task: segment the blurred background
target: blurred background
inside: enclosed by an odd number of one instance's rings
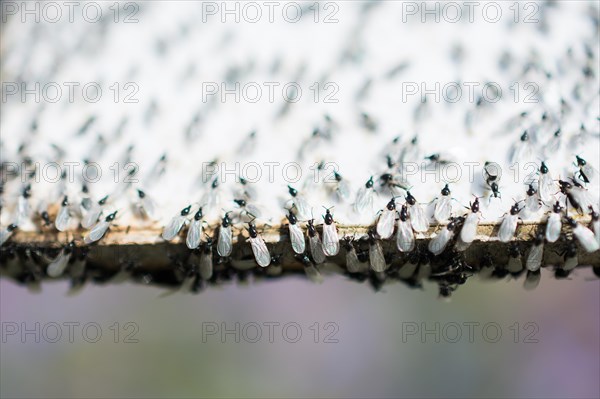
[[[365,284],[357,284],[340,276],[327,278],[322,285],[314,285],[301,276],[247,285],[235,284],[208,289],[198,295],[178,294],[164,297],[164,289],[136,285],[86,286],[78,296],[69,297],[67,283],[46,283],[38,295],[5,280],[0,282],[1,316],[2,322],[1,397],[60,397],[65,398],[122,397],[417,397],[596,398],[599,392],[600,317],[598,310],[600,285],[589,268],[576,271],[570,281],[556,281],[550,271],[543,270],[540,285],[533,291],[524,290],[521,281],[485,283],[473,278],[453,294],[451,303],[437,299],[437,287],[427,283],[423,292],[396,282],[377,294]],[[239,322],[238,343],[234,332],[221,336],[221,325],[232,331]],[[73,343],[69,342],[69,323],[73,323]],[[55,322],[61,326],[61,337],[57,340]],[[262,327],[260,340],[254,322]],[[269,339],[269,324],[273,327],[272,343]],[[35,331],[23,336],[24,329]],[[432,330],[423,336],[423,329]]]

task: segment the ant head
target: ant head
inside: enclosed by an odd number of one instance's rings
[[[571,183],[567,181],[561,180],[559,177],[559,185],[561,186],[561,190],[570,189],[573,187]]]
[[[255,238],[259,235],[258,234],[254,220],[252,220],[248,222],[248,225],[247,230],[251,238]]]
[[[478,212],[480,208],[480,204],[479,201],[480,197],[474,195],[475,199],[471,204],[470,202],[470,208],[473,213],[474,213]]]
[[[582,167],[586,165],[586,161],[582,158],[580,156],[576,155],[577,165],[580,167]]]
[[[229,214],[232,212],[230,211],[226,211],[222,219],[222,226],[225,227],[229,227],[231,223],[231,221],[229,217]]]
[[[22,195],[27,198],[31,196],[31,184],[29,183],[23,188],[22,193]]]
[[[116,211],[115,211],[107,216],[105,220],[106,222],[110,222],[114,221],[115,218],[118,211],[117,209]]]
[[[440,157],[440,155],[439,153],[435,153],[425,157],[425,159],[429,160],[430,161],[435,162],[439,161]]]
[[[408,210],[406,205],[404,204],[403,204],[400,211],[400,217],[401,221],[405,222],[408,218]]]
[[[181,216],[187,216],[189,213],[191,209],[191,206],[193,205],[188,205],[188,206],[182,209],[180,213]]]
[[[448,184],[445,184],[444,188],[441,190],[441,194],[444,196],[448,196],[452,193],[451,192],[449,188]]]
[[[457,218],[453,217],[450,217],[449,220],[450,220],[446,227],[446,229],[452,231],[456,228],[457,222]]]
[[[416,200],[414,196],[413,197],[409,190],[407,190],[406,193],[406,198],[405,196],[406,202],[410,205],[414,205],[416,204]]]
[[[553,212],[556,213],[561,213],[561,212],[563,208],[560,204],[559,201],[555,201],[557,202],[553,205]]]
[[[310,237],[315,237],[317,233],[316,229],[314,225],[314,219],[311,219],[307,221],[308,225],[307,226],[308,233]]]
[[[247,204],[246,200],[242,199],[235,199],[233,200],[238,206],[243,207],[245,207]]]
[[[520,140],[523,142],[527,141],[529,138],[529,136],[527,131],[526,129],[520,137]]]
[[[333,208],[334,207],[329,208],[327,208],[323,207],[326,209],[326,213],[323,217],[325,222],[325,224],[330,225],[333,223],[333,217],[330,211],[331,208]]]
[[[560,137],[561,135],[561,128],[559,127],[554,133],[554,137]]]
[[[517,215],[520,211],[521,210],[519,207],[519,202],[522,202],[520,201],[515,201],[514,205],[511,206],[510,213],[512,215]],[[513,200],[514,202],[514,199]]]
[[[291,207],[288,211],[288,213],[286,216],[287,220],[293,225],[297,223],[297,219],[295,215],[291,210]]]
[[[381,185],[384,185],[393,180],[393,175],[390,173],[382,173],[384,174],[380,175],[379,179],[381,183]]]
[[[386,206],[386,207],[389,211],[393,211],[396,207],[395,202],[395,197],[392,197],[391,199]]]
[[[298,193],[298,191],[294,188],[292,186],[288,185],[287,188],[288,186],[288,190],[289,194],[293,197],[296,197]]]
[[[386,155],[386,161],[388,168],[392,169],[395,165],[395,163],[390,155]]]

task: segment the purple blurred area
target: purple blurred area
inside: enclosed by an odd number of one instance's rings
[[[342,277],[330,277],[320,286],[299,278],[244,284],[234,283],[194,295],[178,293],[165,296],[165,289],[125,284],[113,286],[86,286],[78,296],[67,296],[67,283],[44,283],[42,294],[33,294],[9,281],[0,281],[2,333],[1,396],[6,397],[362,397],[498,397],[599,398],[600,320],[599,312],[600,284],[589,269],[580,269],[571,280],[558,281],[545,269],[538,289],[525,292],[520,281],[483,282],[473,278],[446,302],[437,298],[436,287],[427,284],[424,290],[413,290],[399,283],[385,286],[378,294],[365,285],[347,281]],[[237,339],[234,332],[209,334],[215,326],[235,331],[236,322],[240,325]],[[70,343],[67,323],[78,323]],[[55,325],[61,326],[62,335],[56,343]],[[271,343],[265,323],[274,329]],[[261,327],[262,336],[257,340],[257,325]],[[472,340],[467,326],[474,326]],[[23,328],[35,331],[23,335]],[[283,335],[283,325],[291,325]]]

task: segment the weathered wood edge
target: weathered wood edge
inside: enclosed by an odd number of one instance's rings
[[[41,233],[37,232],[16,231],[2,250],[6,251],[7,244],[19,249],[33,248],[54,254],[67,243],[74,241],[77,248],[86,248],[86,255],[97,267],[104,268],[108,271],[118,271],[125,262],[135,262],[140,268],[150,271],[167,270],[172,269],[175,261],[185,262],[191,252],[185,245],[185,230],[173,241],[167,242],[161,239],[161,228],[152,228],[140,229],[115,227],[108,232],[103,239],[92,245],[86,247],[83,242],[84,231],[76,232],[60,232],[49,230]],[[510,243],[500,242],[497,237],[498,224],[487,224],[483,223],[478,226],[476,241],[463,253],[467,263],[478,266],[484,261],[505,265],[508,261]],[[272,255],[282,255],[281,267],[285,270],[302,270],[302,265],[294,256],[287,233],[287,224],[278,226],[263,226],[258,228]],[[255,266],[250,246],[246,241],[248,235],[245,229],[233,228],[233,253],[228,261],[234,268],[247,269]],[[522,222],[518,226],[513,242],[518,243],[524,258],[537,232],[545,229],[545,224]],[[545,243],[543,265],[560,266],[564,261],[562,254],[566,246],[564,239],[554,243]],[[366,243],[361,244],[359,239],[367,234],[369,226],[337,226],[340,239],[346,236],[355,237],[355,247],[360,248],[368,248]],[[600,250],[589,254],[579,247],[578,258],[580,266],[600,266]],[[380,241],[386,254],[392,254],[392,261],[400,262],[408,256],[399,252],[395,246],[395,238]],[[431,227],[427,233],[417,235],[417,243],[423,247],[442,226],[436,225]],[[345,252],[343,247],[337,256],[328,258],[328,262],[345,268]],[[216,228],[208,228],[204,230],[210,237],[215,237]],[[563,225],[563,237],[571,236],[569,228]],[[448,261],[441,255],[440,262]]]

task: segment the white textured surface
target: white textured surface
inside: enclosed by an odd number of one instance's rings
[[[203,165],[217,158],[221,169],[244,171],[253,161],[261,166],[262,175],[254,185],[257,195],[249,201],[264,210],[259,221],[272,224],[282,223],[289,198],[282,166],[293,162],[301,165],[302,180],[291,184],[305,194],[312,206],[315,219],[320,221],[325,207],[332,207],[336,222],[348,224],[370,224],[391,196],[379,187],[372,213],[354,214],[351,205],[359,188],[371,177],[387,172],[385,154],[390,153],[396,159],[413,137],[418,136],[418,151],[403,161],[425,166],[424,156],[438,152],[460,165],[462,176],[458,182],[450,181],[454,205],[453,215],[462,215],[473,196],[487,195],[481,173],[485,160],[502,165],[501,199],[481,199],[483,220],[498,220],[516,200],[524,199],[529,176],[544,158],[554,179],[572,177],[576,153],[596,168],[600,163],[598,108],[598,35],[589,15],[598,14],[596,2],[562,2],[546,10],[547,34],[540,31],[540,23],[511,23],[510,4],[503,5],[504,17],[497,23],[488,23],[476,14],[476,23],[421,23],[416,16],[403,23],[401,2],[381,2],[365,13],[360,2],[340,2],[335,24],[314,23],[308,15],[295,25],[277,17],[275,23],[221,23],[215,16],[202,23],[201,3],[150,3],[142,3],[136,24],[111,23],[95,23],[23,23],[11,18],[2,30],[2,82],[81,82],[99,82],[104,94],[98,103],[84,102],[76,89],[76,102],[67,101],[66,88],[59,103],[24,101],[13,95],[2,103],[2,162],[22,162],[16,149],[25,143],[24,152],[42,167],[49,162],[76,162],[74,182],[66,187],[73,203],[81,186],[82,159],[89,157],[99,134],[107,143],[106,152],[92,160],[101,164],[102,181],[89,185],[94,201],[116,190],[113,164],[119,163],[119,181],[125,179],[124,153],[133,144],[132,161],[139,166],[139,186],[158,203],[157,227],[166,225],[172,216],[189,204],[204,205],[203,197],[210,189],[210,184],[199,181]],[[465,93],[455,104],[428,98],[426,116],[419,121],[413,117],[421,99],[416,94],[403,101],[402,91],[408,82],[433,88],[435,83],[476,82],[481,85],[495,81],[503,90],[503,99],[478,111],[470,129],[464,121],[476,109]],[[203,81],[221,84],[234,66],[244,72],[236,79],[243,86],[252,81],[263,87],[263,100],[234,102],[232,96],[210,104],[202,100]],[[239,187],[233,174],[220,173],[219,202],[204,209],[208,222],[215,222],[226,211],[238,209],[233,200]],[[447,178],[420,170],[407,180],[417,201],[425,204],[437,197]],[[351,186],[350,200],[342,202],[331,196],[325,174],[314,183],[314,165],[321,161],[331,162]],[[59,203],[65,192],[60,184],[45,182],[42,174],[40,182],[32,185],[31,207],[36,210],[40,201]],[[3,196],[2,226],[14,222],[17,199],[24,183],[20,178],[7,182]],[[134,218],[128,202],[137,198],[133,189],[111,202],[105,212],[119,209],[119,225],[148,223]],[[280,88],[288,82],[297,82],[303,90],[302,98],[284,116],[277,116],[285,104]],[[316,127],[325,127],[324,114],[334,121],[330,140],[315,140],[302,159],[297,155]],[[316,82],[331,82],[339,87],[334,104],[314,100],[311,86]],[[530,133],[531,151],[518,159],[518,166],[510,167],[509,153],[525,129]],[[119,81],[122,96],[132,91],[122,89],[126,82],[136,83],[138,104],[114,102],[110,85]],[[547,156],[542,149],[559,124],[562,130],[560,150]],[[166,174],[158,180],[150,176],[153,166],[162,154],[167,154]],[[195,139],[186,138],[185,131],[197,113],[203,116]],[[538,85],[540,96],[531,104],[524,101],[526,83]],[[366,112],[377,122],[377,131],[370,132],[361,125],[360,112]],[[97,119],[85,135],[76,136],[77,129],[93,114]],[[498,69],[502,52],[512,54],[513,62],[507,70]],[[278,82],[274,102],[268,102],[265,82]],[[452,48],[460,45],[465,58],[459,63],[451,61]],[[367,79],[372,79],[371,90],[359,101],[356,95]],[[516,126],[507,128],[507,121],[525,111],[530,114]],[[385,74],[404,61],[408,66],[391,80]],[[63,159],[57,160],[50,144],[58,144],[66,153]],[[339,62],[349,47],[356,51],[356,59]],[[595,75],[584,79],[581,71],[588,61]],[[558,120],[550,124],[539,123],[544,111]],[[571,110],[561,115],[560,99],[564,97]],[[255,145],[247,145],[248,133],[256,129]],[[520,216],[533,220],[543,218],[545,208],[537,214]],[[581,100],[573,98],[573,87],[581,85]],[[586,60],[585,44],[594,51],[592,62]],[[38,118],[37,134],[30,133],[31,120]],[[598,203],[598,185],[587,187]],[[520,99],[514,99],[513,82],[519,83]],[[37,229],[34,223],[20,223],[21,230]],[[535,68],[523,74],[524,65],[533,59]],[[167,44],[162,56],[157,50],[159,40]],[[125,117],[127,122],[120,136],[116,130]],[[468,163],[474,163],[474,178],[469,178]],[[277,161],[272,177],[266,164]],[[579,134],[582,123],[590,134]],[[401,145],[390,144],[399,135]],[[157,105],[147,120],[152,102]],[[277,59],[280,67],[272,72]],[[549,80],[541,70],[552,74]]]

